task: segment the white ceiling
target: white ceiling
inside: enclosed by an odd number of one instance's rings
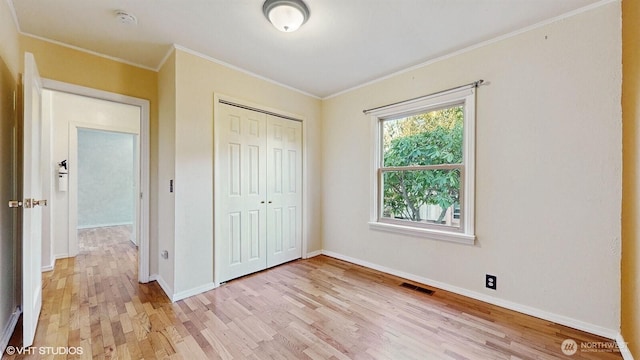
[[[120,59],[156,70],[170,49],[175,44],[299,90],[322,98],[395,72],[598,2],[603,0],[305,0],[311,12],[310,20],[295,33],[283,33],[275,29],[262,14],[263,0],[9,0],[13,4],[21,32],[52,40]],[[138,17],[138,25],[123,25],[116,20],[114,12],[122,8]]]

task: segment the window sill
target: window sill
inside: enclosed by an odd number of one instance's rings
[[[369,227],[373,230],[382,231],[417,237],[427,238],[430,239],[444,241],[459,243],[469,245],[475,245],[475,235],[443,231],[405,226],[378,222],[369,222]]]

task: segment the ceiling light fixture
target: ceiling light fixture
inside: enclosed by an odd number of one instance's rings
[[[266,0],[263,6],[263,12],[266,18],[279,30],[285,32],[292,32],[296,30],[308,20],[310,14],[307,5],[301,0]]]

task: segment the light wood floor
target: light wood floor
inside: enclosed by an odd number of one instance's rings
[[[137,284],[136,249],[129,241],[126,229],[115,227],[81,231],[81,252],[76,258],[57,260],[54,271],[44,274],[44,301],[34,345],[38,349],[42,347],[82,347],[82,355],[67,358],[155,359],[161,358],[210,359],[502,359],[622,359],[619,353],[592,353],[581,351],[570,357],[561,354],[560,343],[567,338],[575,339],[579,347],[582,342],[610,342],[610,340],[466,298],[438,289],[431,295],[398,286],[405,280],[324,256],[293,262],[230,282],[212,291],[173,304],[164,296],[157,283]],[[10,345],[20,347],[20,328],[11,340]],[[6,359],[48,357],[39,355],[34,351],[31,356],[5,356]]]

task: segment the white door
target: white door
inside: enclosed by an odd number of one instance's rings
[[[301,257],[302,236],[302,126],[300,122],[285,119],[269,115],[267,119],[267,209],[267,267],[275,266]]]
[[[23,82],[24,96],[24,119],[23,170],[23,195],[22,266],[23,346],[32,346],[42,303],[41,254],[42,248],[42,213],[41,206],[46,204],[46,200],[42,200],[41,156],[42,158],[41,147],[42,138],[41,129],[42,120],[41,113],[41,103],[42,89],[41,82],[33,55],[25,52],[25,69]]]
[[[220,228],[216,239],[217,259],[220,263],[217,267],[220,273],[217,279],[222,282],[261,270],[266,268],[266,125],[264,114],[220,103],[216,128],[219,143],[218,157],[220,173],[216,176],[219,182],[219,193],[215,194],[218,206],[216,210],[216,226]]]

